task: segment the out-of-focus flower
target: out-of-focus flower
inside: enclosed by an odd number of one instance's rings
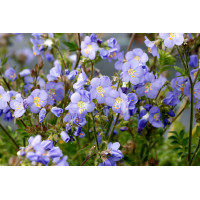
[[[17,79],[17,75],[15,70],[12,68],[10,68],[6,70],[5,73],[5,77],[12,81],[15,81]]]

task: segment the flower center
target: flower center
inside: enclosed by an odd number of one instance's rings
[[[39,97],[34,97],[34,102],[35,106],[40,108],[41,107],[40,102],[40,101]],[[41,102],[42,102],[42,101],[41,100]]]
[[[0,93],[0,99],[2,99],[2,95]]]
[[[169,39],[171,40],[175,38],[176,37],[176,33],[170,33],[170,35]]]
[[[105,90],[104,90],[102,86],[98,86],[96,89],[97,93],[101,96],[104,97]]]
[[[145,90],[146,88],[145,93],[148,93],[150,89],[151,90],[152,90],[151,83],[147,82],[149,83],[145,83]]]
[[[80,109],[79,108],[79,112],[80,114],[86,110],[85,106],[85,102],[81,101],[79,101],[78,104],[77,104]]]
[[[52,98],[54,100],[55,100],[54,96],[56,96],[55,91],[54,87],[53,89],[52,87],[49,91],[49,95],[51,99]]]
[[[121,104],[123,101],[119,96],[118,98],[117,96],[116,101],[114,105],[114,108],[119,109],[121,105]]]
[[[148,48],[148,52],[151,53],[152,53],[151,48]]]
[[[92,50],[93,49],[91,45],[87,45],[87,46],[84,50],[85,54],[89,54]]]
[[[129,69],[128,72],[128,73],[130,76],[135,78],[137,76],[133,76],[135,72],[133,69]]]
[[[140,62],[140,57],[139,56],[135,56],[134,59]]]
[[[115,86],[111,86],[113,90],[117,90],[117,87]]]
[[[155,113],[157,114],[154,114],[154,118],[157,122],[159,119],[159,113]]]
[[[13,79],[16,77],[15,73],[14,73],[10,75],[10,78]]]

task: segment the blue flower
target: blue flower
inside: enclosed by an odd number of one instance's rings
[[[63,112],[63,109],[61,108],[56,107],[52,107],[51,111],[56,117],[60,117]]]
[[[194,67],[194,68],[198,66],[198,56],[196,55],[192,55],[191,54],[190,59],[189,65],[192,67]]]
[[[58,79],[62,74],[62,68],[58,60],[54,61],[54,66],[50,71],[50,72],[47,76],[48,81],[53,81]]]
[[[101,104],[105,102],[105,97],[108,96],[109,89],[111,85],[111,82],[109,77],[107,76],[103,76],[100,78],[93,78],[91,81],[91,86],[92,88],[90,92],[91,94],[91,98],[94,99],[96,98],[98,103]]]
[[[61,135],[62,140],[66,143],[70,141],[70,138],[68,134],[66,133],[68,132],[62,131],[60,135]]]
[[[151,125],[157,128],[162,127],[163,125],[162,121],[161,120],[161,115],[160,111],[158,107],[152,107],[149,112],[149,123],[153,124]]]
[[[50,53],[46,53],[45,55],[46,59],[48,62],[52,62],[54,59],[53,55]]]
[[[14,114],[14,116],[17,118],[21,117],[26,111],[26,104],[23,99],[21,95],[22,94],[16,94],[15,99],[11,100],[10,102],[10,106],[14,111],[15,109]]]
[[[122,92],[120,88],[119,91],[113,90],[112,90],[109,92],[109,96],[105,98],[105,103],[109,106],[111,106],[113,111],[117,113],[121,113],[121,112],[125,113],[126,111],[128,98],[127,95]]]
[[[7,107],[8,105],[9,100],[10,102],[10,97],[9,93],[5,92],[4,88],[1,86],[0,87],[0,109],[3,109]]]
[[[194,86],[194,93],[195,99],[196,97],[199,101],[200,99],[200,82],[197,82]]]
[[[81,53],[84,57],[88,57],[90,60],[94,60],[96,56],[96,52],[97,52],[99,47],[98,46],[96,42],[93,42],[93,37],[91,41],[91,38],[88,36],[87,36],[83,39],[85,40],[81,42]]]
[[[80,116],[84,116],[88,113],[86,112],[93,112],[94,108],[95,108],[95,104],[91,101],[91,94],[85,90],[81,90],[79,91],[74,93],[71,97],[71,102],[66,108],[66,110],[69,110],[69,113],[74,114],[79,114]]]
[[[180,94],[175,91],[169,91],[166,96],[166,98],[162,101],[167,105],[174,106],[178,104],[180,101],[178,97],[179,95]]]
[[[184,77],[179,75],[181,74],[177,72],[176,75],[177,77],[173,79],[172,79],[171,83],[171,87],[180,94],[180,93],[184,91],[185,85],[188,80],[188,78],[184,78]],[[179,76],[181,77],[178,77]]]
[[[56,166],[69,166],[69,163],[66,161],[68,157],[66,156],[64,156],[56,162]]]
[[[76,70],[72,70],[67,76],[68,79],[70,80],[74,80],[78,73],[78,71]]]
[[[123,68],[122,66],[123,73],[122,71],[121,75],[123,79],[121,79],[125,82],[129,82],[129,81],[134,85],[138,85],[136,84],[143,83],[144,81],[144,72],[141,66],[139,66],[139,62],[138,61],[133,59],[132,61],[124,63]]]
[[[122,70],[122,67],[125,61],[124,52],[120,52],[117,54],[117,58],[118,60],[115,64],[115,69],[118,70]]]
[[[116,166],[116,161],[118,161],[122,159],[123,158],[123,154],[122,153],[119,149],[120,145],[120,143],[118,142],[113,143],[113,144],[110,142],[107,147],[106,153],[108,157],[107,158],[103,163],[99,163],[99,166]]]
[[[180,46],[184,41],[184,34],[182,33],[160,33],[159,35],[163,40],[164,38],[164,43],[167,48],[171,48],[175,45]]]
[[[76,131],[74,132],[74,136],[79,136],[77,137],[81,138],[85,137],[85,133],[82,131],[82,127],[78,127]]]
[[[64,90],[63,83],[61,82],[51,82],[53,81],[49,82],[46,85],[46,90],[48,94],[48,96],[47,103],[51,105],[53,105],[57,102],[55,101],[61,101],[64,97]]]
[[[5,73],[5,77],[12,81],[15,81],[17,79],[17,75],[15,70],[12,68],[10,68],[6,70]]]
[[[39,121],[41,124],[44,120],[46,115],[46,109],[44,108],[42,108],[39,113]]]
[[[145,35],[145,41],[144,42],[145,44],[148,48],[149,53],[153,53],[151,54],[155,57],[158,57],[159,59],[159,55],[158,50],[155,44],[153,43],[155,42],[151,42]]]
[[[79,74],[77,81],[73,86],[74,89],[77,90],[83,89],[83,84],[84,86],[87,81],[87,77],[83,69],[81,69],[82,73]]]
[[[133,59],[139,62],[141,65],[146,64],[146,63],[148,60],[148,55],[145,53],[144,53],[142,49],[138,48],[137,48],[132,51],[127,52],[125,56],[127,62],[128,61],[132,61]]]
[[[30,69],[26,69],[22,70],[19,74],[22,78],[23,77],[30,75],[31,73]]]
[[[39,113],[40,109],[46,105],[47,103],[48,94],[47,94],[45,90],[43,90],[35,89],[27,99],[27,104],[30,108],[31,112],[36,114]]]
[[[137,90],[136,88],[136,93],[140,96],[148,95],[146,96],[151,99],[152,99],[156,97],[159,89],[162,87],[163,83],[161,80],[157,79],[155,79],[155,77],[153,73],[147,73],[145,76],[144,81],[144,85],[138,86]]]

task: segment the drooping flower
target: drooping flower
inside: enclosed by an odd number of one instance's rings
[[[51,53],[47,53],[46,52],[45,57],[48,62],[52,62],[54,59],[53,55]]]
[[[84,116],[88,113],[86,112],[92,112],[94,110],[95,106],[95,105],[91,100],[91,95],[88,91],[84,90],[80,90],[80,91],[74,93],[71,97],[71,103],[65,108],[72,114],[79,114],[80,116]]]
[[[51,111],[56,117],[60,117],[63,112],[63,109],[61,108],[56,107],[52,107]]]
[[[36,114],[39,113],[40,109],[46,105],[47,103],[48,94],[47,94],[45,90],[43,90],[35,89],[27,99],[27,104],[30,108],[31,112]]]
[[[194,68],[198,66],[198,56],[196,55],[191,55],[190,58],[189,66],[194,67]]]
[[[120,52],[117,54],[117,58],[118,60],[115,64],[115,69],[118,70],[122,70],[122,67],[125,61],[124,52]]]
[[[199,101],[200,99],[200,82],[197,82],[194,86],[194,95]]]
[[[97,52],[99,47],[98,46],[96,42],[92,42],[94,41],[92,37],[92,39],[88,36],[87,36],[83,39],[85,40],[81,42],[81,53],[84,57],[88,57],[90,60],[94,60],[96,56],[96,52]]]
[[[42,108],[39,113],[39,121],[41,124],[44,120],[46,115],[46,109],[44,108]]]
[[[53,81],[58,79],[62,74],[62,68],[58,60],[54,61],[54,66],[50,71],[50,72],[47,76],[48,81]]]
[[[182,33],[160,33],[159,35],[163,40],[164,38],[164,43],[167,48],[171,48],[175,45],[180,46],[184,41],[184,34]]]
[[[166,96],[166,98],[162,101],[167,105],[174,106],[178,104],[180,101],[178,97],[179,97],[179,93],[178,93],[175,91],[169,91]]]
[[[139,62],[138,61],[133,59],[132,61],[124,63],[123,67],[122,68],[123,71],[121,75],[122,76],[122,80],[125,82],[129,82],[129,81],[134,85],[138,85],[136,84],[143,83],[144,81],[144,72],[141,66],[139,66]]]
[[[77,90],[83,89],[83,84],[84,86],[87,81],[87,77],[83,69],[81,69],[82,73],[79,74],[77,81],[73,86],[74,89]]]
[[[31,35],[35,38],[31,38],[30,40],[33,45],[33,53],[36,57],[36,55],[41,55],[43,57],[42,53],[46,50],[45,49],[51,50],[53,42],[52,40],[54,36],[52,33],[48,33],[47,36],[47,38],[42,37],[43,35],[43,33],[34,33]]]
[[[66,143],[70,141],[70,138],[66,131],[62,131],[60,135],[61,135],[62,140]]]
[[[148,48],[149,53],[150,53],[155,57],[159,58],[159,55],[158,50],[154,42],[150,41],[145,35],[145,41],[144,42],[145,44]]]
[[[14,111],[15,109],[14,114],[14,116],[17,118],[21,117],[26,111],[26,107],[27,107],[26,103],[23,99],[21,95],[22,94],[16,94],[15,99],[11,100],[10,102],[10,106]]]
[[[17,79],[17,75],[15,70],[12,68],[10,68],[6,70],[5,73],[5,77],[12,81],[15,81]]]
[[[101,104],[105,102],[105,97],[108,96],[109,89],[111,85],[111,82],[109,77],[107,76],[103,76],[100,78],[93,78],[91,81],[91,86],[92,88],[90,92],[91,94],[91,98],[94,99],[96,98],[98,103]]]
[[[78,73],[78,71],[76,70],[72,70],[67,76],[68,79],[70,80],[74,80]]]
[[[122,159],[123,158],[123,154],[122,153],[119,149],[120,147],[120,143],[118,142],[113,143],[113,144],[110,142],[107,147],[107,150],[101,153],[105,156],[107,156],[107,160],[106,158],[103,163],[99,163],[99,166],[116,166],[116,161],[118,161]]]
[[[158,107],[152,107],[149,112],[149,123],[153,124],[151,125],[157,128],[162,127],[163,125],[162,121],[161,120],[161,115],[160,111]]]
[[[5,109],[8,105],[9,100],[10,102],[10,96],[8,92],[5,92],[4,88],[1,86],[0,87],[0,109]]]
[[[48,94],[48,96],[47,103],[51,105],[54,105],[56,101],[61,101],[64,97],[64,90],[63,83],[61,82],[57,82],[57,83],[52,81],[50,83],[49,81],[46,85],[46,90]]]
[[[171,87],[180,94],[180,93],[184,91],[185,85],[188,80],[189,79],[182,77],[184,76],[180,76],[180,73],[177,72],[176,74],[176,78],[172,79],[171,83]],[[181,77],[178,77],[179,76]]]
[[[78,127],[76,131],[74,132],[74,136],[79,136],[77,137],[81,138],[85,137],[85,133],[82,131],[82,127]]]
[[[26,69],[22,70],[19,74],[22,78],[23,77],[30,75],[31,73],[30,69]]]
[[[56,162],[56,166],[69,166],[69,163],[67,161],[68,156],[64,156]]]

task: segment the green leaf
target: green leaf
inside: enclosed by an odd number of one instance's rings
[[[182,130],[180,132],[180,138],[183,139],[185,132],[186,131]]]
[[[72,42],[63,41],[63,44],[67,46],[68,47],[70,52],[75,51],[79,50],[78,49],[78,47],[76,43]]]
[[[183,76],[185,76],[186,73],[185,70],[177,66],[173,66],[175,67],[173,68]]]
[[[6,64],[8,59],[9,58],[5,57],[1,59],[1,64],[2,66]]]
[[[160,59],[159,57],[159,62],[161,66],[165,66],[174,65],[176,61],[176,60],[170,53],[159,49],[159,53]]]
[[[161,67],[159,71],[159,74],[167,70],[172,68],[172,66],[163,66],[165,67]]]

